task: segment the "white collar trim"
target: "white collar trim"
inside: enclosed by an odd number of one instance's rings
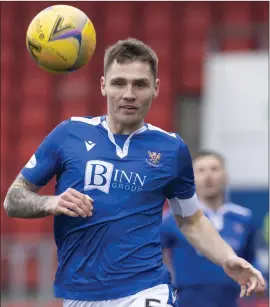
[[[131,139],[134,135],[139,134],[147,130],[147,127],[143,126],[137,130],[132,133],[127,139],[124,144],[123,149],[121,149],[119,145],[116,144],[114,136],[107,123],[105,118],[102,122],[103,127],[107,130],[110,141],[115,145],[116,149],[116,153],[118,157],[122,159],[126,157],[128,155],[129,147]]]

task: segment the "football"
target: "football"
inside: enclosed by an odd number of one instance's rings
[[[40,67],[50,72],[57,73],[67,73],[77,70],[88,62],[94,53],[96,45],[96,34],[94,26],[86,14],[77,8],[67,5],[54,5],[43,10],[33,18],[27,30],[26,41],[27,49],[32,57]]]

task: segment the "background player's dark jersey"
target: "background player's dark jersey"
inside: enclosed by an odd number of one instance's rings
[[[175,281],[178,288],[187,288],[195,286],[210,285],[219,285],[236,287],[236,296],[240,290],[239,285],[226,275],[223,269],[212,262],[199,253],[185,238],[178,228],[175,221],[172,213],[168,212],[164,218],[161,230],[162,248],[169,248],[173,266],[175,270]],[[204,213],[210,220],[225,241],[232,247],[239,257],[242,257],[251,263],[255,265],[255,229],[252,217],[252,212],[247,208],[231,203],[226,203],[216,212],[208,208],[202,206]]]
[[[162,262],[160,235],[160,226],[162,219],[162,209],[165,198],[178,198],[187,199],[193,196],[195,192],[192,164],[188,148],[177,134],[170,134],[154,126],[147,124],[129,136],[112,134],[103,116],[95,118],[75,117],[60,124],[47,136],[22,172],[23,176],[32,183],[39,186],[44,185],[56,174],[56,195],[60,194],[70,187],[89,195],[94,199],[94,207],[93,216],[86,218],[78,217],[74,218],[62,215],[54,218],[55,238],[58,250],[58,266],[55,282],[55,295],[58,297],[77,300],[105,300],[124,297],[163,283],[169,283],[169,276]]]

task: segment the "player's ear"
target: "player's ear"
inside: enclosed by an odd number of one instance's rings
[[[159,92],[160,80],[158,79],[156,79],[155,84],[155,86],[153,98],[156,98],[158,96]]]
[[[102,76],[100,81],[101,85],[101,92],[103,96],[106,96],[105,85],[105,78],[106,77]]]

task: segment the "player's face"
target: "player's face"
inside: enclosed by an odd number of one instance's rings
[[[101,88],[102,94],[107,96],[108,113],[114,121],[120,124],[133,126],[140,125],[143,121],[151,105],[152,100],[158,95],[159,83],[158,79],[155,80],[149,64],[144,62],[137,61],[131,62],[127,62],[120,64],[115,61],[109,68],[105,76],[101,78]]]
[[[194,168],[194,172],[198,197],[207,198],[212,198],[219,197],[223,195],[226,183],[226,175],[224,167],[222,163],[219,159],[214,156],[209,155],[209,156],[200,157],[195,160],[193,164]]]

